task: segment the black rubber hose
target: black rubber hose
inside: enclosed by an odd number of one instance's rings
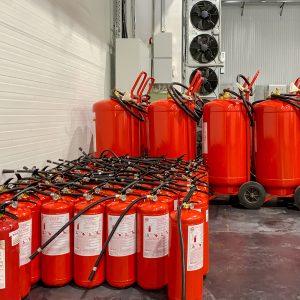
[[[104,154],[106,152],[108,152],[112,154],[115,158],[119,158],[115,152],[113,150],[109,149],[104,149],[99,156],[100,159]]]
[[[240,74],[238,74],[237,77],[237,79],[236,79],[238,83],[240,83],[240,79],[241,77],[244,81],[248,86],[248,87],[250,86],[250,82],[248,80],[244,75]],[[253,96],[253,88],[251,87],[249,91],[250,91],[250,96]]]
[[[250,126],[253,127],[254,127],[254,121],[252,113],[253,111],[253,107],[250,102],[247,101],[241,91],[241,94],[237,94],[236,92],[232,91],[229,89],[224,89],[224,92],[227,92],[237,97],[242,100],[248,116],[250,121]],[[250,110],[249,108],[250,106]]]
[[[115,224],[106,241],[104,244],[100,254],[99,255],[90,274],[88,278],[89,281],[92,281],[94,277],[102,258],[104,254],[109,243],[118,227],[122,220],[131,208],[137,203],[142,200],[147,198],[147,196],[143,196],[136,199],[127,206],[127,207],[122,213]]]

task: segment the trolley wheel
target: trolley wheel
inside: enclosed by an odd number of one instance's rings
[[[300,208],[300,186],[296,188],[294,196],[295,205],[299,210]]]
[[[260,184],[256,182],[252,181],[244,183],[241,187],[240,186],[238,197],[239,197],[239,201],[242,206],[248,209],[258,209],[263,205],[265,200],[266,194],[264,187]]]

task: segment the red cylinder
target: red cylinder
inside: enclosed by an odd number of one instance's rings
[[[299,153],[300,137],[300,109],[276,99],[274,100],[269,100],[259,103],[254,106],[255,112],[255,132],[254,136],[255,144],[255,152],[256,180],[265,187],[266,192],[272,195],[281,196],[288,196],[294,194],[296,187],[300,186],[300,157]]]
[[[18,222],[7,216],[1,214],[0,219],[0,299],[19,300],[20,298],[19,267],[19,243]]]
[[[201,300],[203,293],[203,232],[204,234],[203,218],[200,212],[186,208],[183,208],[181,212],[182,233],[183,235],[186,270],[185,269],[186,279],[186,299],[191,300]],[[181,257],[177,219],[177,210],[170,213],[170,245],[169,256],[168,279],[168,299],[173,300],[181,300],[181,284],[182,278]]]
[[[194,202],[192,205],[193,209],[198,211],[203,214],[202,215],[204,220],[204,234],[203,245],[204,249],[203,256],[203,275],[207,275],[209,271],[209,212],[208,199],[208,195],[204,193],[198,192],[196,192],[191,198],[190,202]]]
[[[229,99],[217,99],[205,104],[203,109],[202,140],[202,147],[203,157],[207,164],[209,171],[209,182],[213,191],[222,194],[237,194],[241,185],[250,180],[250,129],[249,120],[247,116],[246,110],[241,100]]]
[[[184,160],[191,160],[196,158],[196,129],[197,123],[190,118],[171,98],[153,101],[149,106],[148,112],[149,118],[149,125],[150,153],[151,156],[158,156],[165,155],[169,158],[176,158],[184,154]],[[194,110],[194,103],[189,100],[187,104],[191,110]]]
[[[127,154],[131,156],[140,156],[140,121],[134,117],[127,111],[114,99],[108,99],[94,103],[93,108],[95,125],[96,151],[95,155],[99,156],[104,149],[111,149],[118,155],[123,155]]]
[[[32,250],[31,251],[32,243],[32,215],[30,209],[18,206],[15,208],[11,207],[7,207],[7,211],[13,214],[18,217],[19,229],[19,237],[20,259],[19,279],[20,283],[20,292],[21,298],[25,298],[29,294],[31,286],[31,263],[29,258],[31,254]]]
[[[137,208],[137,283],[144,289],[162,289],[167,283],[168,251],[169,253],[169,209],[167,204],[153,201],[146,201]]]
[[[40,247],[41,243],[41,202],[38,200],[34,198],[27,198],[32,202],[19,202],[18,205],[20,207],[25,207],[31,210],[32,216],[32,250],[34,251]],[[40,279],[41,268],[40,267],[40,255],[39,253],[31,262],[31,285],[36,284]],[[24,200],[26,201],[26,197]]]
[[[89,275],[93,268],[96,260],[102,249],[104,241],[104,233],[103,229],[104,221],[103,214],[104,216],[104,209],[102,205],[98,204],[86,212],[74,221],[74,273],[73,277],[76,284],[81,287],[90,288],[97,286],[103,283],[105,279],[105,270],[104,260],[103,258],[92,281],[88,280]],[[74,213],[76,214],[93,202],[91,201],[82,201],[75,204]]]
[[[106,280],[111,286],[119,288],[125,288],[135,283],[136,279],[136,209],[134,206],[124,218],[117,229],[108,246],[106,253]],[[106,206],[106,238],[107,238],[117,220],[122,213],[128,206],[131,202],[118,200],[120,201],[115,201]]]
[[[73,226],[70,225],[54,240],[42,251],[41,260],[42,271],[41,276],[42,280],[46,285],[53,286],[62,286],[71,281],[73,272],[72,271],[73,242],[71,237],[73,236]],[[73,216],[73,205],[65,201],[58,200],[44,203],[41,209],[41,222],[42,244],[46,242],[50,238]]]

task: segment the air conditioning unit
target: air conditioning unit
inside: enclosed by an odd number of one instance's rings
[[[219,94],[219,88],[220,68],[218,67],[212,67],[200,66],[202,67],[195,68],[187,67],[185,70],[185,84],[188,86],[191,82],[197,70],[201,72],[203,79],[202,85],[198,92],[200,96],[205,99],[213,99],[218,98]]]
[[[185,18],[186,22],[185,27],[185,41],[186,65],[193,67],[194,66],[205,64],[211,66],[216,65],[220,65],[221,61],[219,60],[220,48],[220,43],[221,39],[220,34],[220,22],[221,0],[216,0],[206,1],[188,0],[186,4],[186,11]]]

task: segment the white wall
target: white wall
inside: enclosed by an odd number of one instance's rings
[[[39,166],[44,165],[46,159],[73,158],[79,155],[78,149],[79,145],[88,151],[91,147],[93,130],[92,113],[92,104],[97,100],[108,96],[110,92],[110,56],[112,0],[0,0],[0,163],[0,169],[35,165]]]
[[[250,5],[245,7],[243,16],[241,16],[241,10],[240,6],[234,5],[223,5],[222,12],[222,47],[226,54],[226,73],[222,78],[223,84],[230,84],[235,81],[236,75],[239,73],[250,75],[255,73],[257,69],[261,69],[261,74],[258,79],[258,85],[268,85],[269,83],[280,84],[287,84],[294,80],[300,75],[300,5],[294,5],[286,4],[284,8],[282,17],[280,17],[280,10],[279,5]]]

